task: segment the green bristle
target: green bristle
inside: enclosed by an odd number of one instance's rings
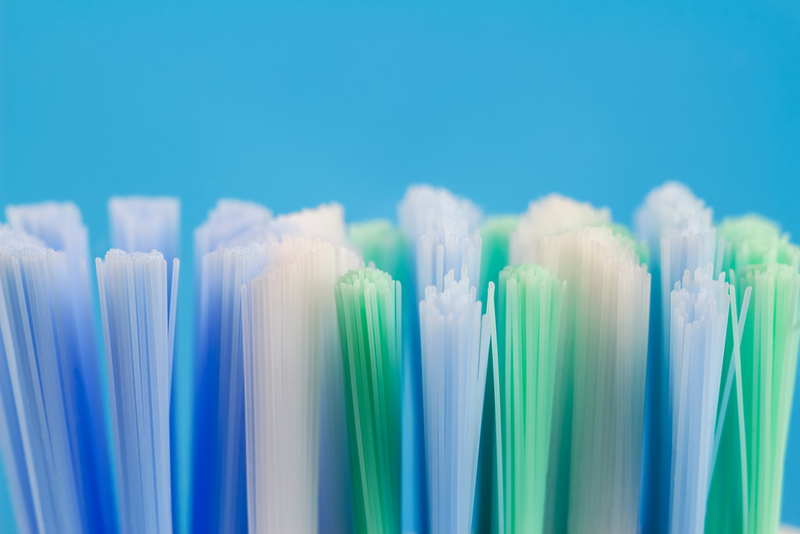
[[[545,502],[556,370],[556,359],[561,313],[567,284],[555,278],[546,270],[531,264],[503,268],[499,275],[498,340],[499,346],[497,363],[499,391],[495,391],[495,403],[500,406],[500,444],[502,472],[497,475],[498,486],[498,509],[502,517],[500,534],[520,532],[541,533],[544,527]]]
[[[486,303],[486,294],[489,282],[494,282],[497,286],[499,279],[499,274],[509,263],[509,247],[510,235],[518,223],[519,219],[518,215],[500,215],[487,218],[480,229],[482,241],[481,287],[479,289],[480,294],[479,298],[482,302]]]
[[[345,394],[355,534],[380,533],[395,534],[400,532],[401,518],[400,512],[401,416],[401,285],[386,273],[373,268],[364,268],[344,274],[335,286],[336,303],[344,369]]]
[[[730,276],[730,282],[739,287],[737,304],[741,306],[745,287],[750,286],[752,292],[741,339],[740,362],[741,372],[730,398],[730,408],[726,413],[712,484],[706,521],[706,532],[724,532],[754,534],[773,534],[778,533],[784,463],[800,336],[800,248],[789,243],[789,236],[781,233],[777,225],[755,214],[726,220],[719,226],[719,237],[725,241],[721,268]],[[732,365],[729,356],[726,365]]]
[[[722,264],[724,272],[732,269],[739,274],[739,270],[749,266],[780,264],[789,266],[796,270],[800,267],[800,248],[790,243],[788,234],[781,234],[779,226],[775,223],[765,218],[755,214],[749,214],[741,217],[725,219],[719,227],[719,235],[725,242]]]
[[[407,269],[405,252],[408,248],[401,230],[385,218],[351,224],[349,227],[350,239],[352,243],[361,249],[365,263],[373,262],[375,267],[386,272],[397,280],[403,280]]]
[[[486,393],[484,398],[483,419],[481,430],[476,493],[475,532],[488,532],[492,527],[493,472],[495,461],[494,415],[493,374],[491,363],[487,375]],[[479,289],[479,299],[488,307],[487,292],[489,282],[493,282],[496,288],[499,281],[499,274],[510,262],[509,256],[510,236],[520,220],[518,215],[497,215],[486,218],[480,229],[482,241],[481,283]]]

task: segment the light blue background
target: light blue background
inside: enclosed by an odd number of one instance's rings
[[[521,212],[531,199],[553,190],[611,208],[617,220],[626,224],[648,190],[668,179],[680,179],[715,208],[717,217],[754,210],[779,221],[800,238],[800,5],[795,1],[742,4],[738,2],[647,2],[637,6],[534,7],[431,4],[300,4],[153,2],[3,1],[0,48],[0,204],[56,199],[76,201],[89,227],[93,254],[101,255],[109,245],[105,203],[110,194],[178,194],[183,202],[183,256],[179,358],[185,364],[191,353],[191,232],[219,196],[254,199],[281,213],[335,199],[346,207],[348,220],[394,215],[396,204],[410,182],[432,182],[478,201],[489,212]],[[784,520],[800,525],[800,398],[797,394],[790,435],[783,508]],[[0,489],[0,530],[7,530],[10,507]],[[182,410],[187,406],[187,388],[177,384]]]

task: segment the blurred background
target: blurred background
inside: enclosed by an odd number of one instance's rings
[[[176,195],[182,199],[182,257],[177,374],[191,362],[192,232],[219,197],[251,198],[279,213],[334,200],[344,204],[348,221],[379,217],[395,218],[396,205],[409,183],[429,182],[475,200],[489,213],[522,212],[533,198],[553,191],[610,207],[616,221],[627,224],[648,190],[668,180],[682,180],[714,208],[716,219],[753,210],[778,221],[800,239],[800,3],[795,1],[739,2],[666,2],[538,7],[529,5],[427,2],[199,2],[177,1],[55,2],[0,0],[0,204],[72,199],[82,209],[95,257],[110,247],[106,202],[112,194]],[[800,395],[796,395],[785,477],[783,520],[800,526]],[[0,531],[8,533],[12,508],[0,473]],[[175,384],[179,413],[189,413],[188,382]],[[188,462],[179,458],[176,467],[184,488],[188,485]],[[188,418],[182,418],[178,447],[188,444]],[[185,533],[186,491],[176,507]]]

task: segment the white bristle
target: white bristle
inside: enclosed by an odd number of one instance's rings
[[[416,262],[416,300],[423,300],[427,286],[435,286],[439,292],[443,291],[443,284],[446,273],[453,271],[459,277],[464,266],[472,274],[474,287],[479,286],[479,277],[481,261],[481,239],[478,229],[482,212],[468,200],[457,198],[444,189],[437,189],[427,186],[411,186],[399,207],[400,223],[409,241],[413,244]]]
[[[607,225],[611,223],[611,214],[608,208],[594,208],[590,203],[582,202],[554,193],[531,202],[527,210],[520,218],[517,226],[510,236],[510,261],[512,265],[528,262],[531,253],[528,248],[536,243],[539,238],[589,226]]]
[[[200,369],[208,367],[210,373],[208,378],[216,383],[211,387],[215,395],[204,389],[198,391],[197,410],[197,432],[203,432],[195,444],[196,463],[195,468],[196,499],[204,506],[219,506],[218,513],[209,514],[207,531],[241,532],[245,526],[237,515],[238,503],[246,499],[246,492],[242,490],[245,473],[240,471],[244,454],[244,396],[241,297],[241,286],[263,270],[267,262],[267,245],[252,245],[215,251],[205,255],[202,260],[199,302],[198,342],[195,365]]]
[[[280,235],[300,235],[325,241],[341,247],[353,248],[349,243],[347,227],[344,220],[344,210],[342,206],[336,203],[322,204],[313,209],[305,208],[298,212],[277,216],[272,223],[273,232]]]
[[[112,247],[128,252],[149,252],[155,250],[161,252],[169,264],[178,254],[177,246],[179,239],[180,203],[177,198],[167,197],[114,197],[110,199],[108,206],[111,225]]]
[[[172,501],[170,471],[170,441],[169,420],[176,305],[169,301],[175,296],[179,275],[179,261],[174,259],[172,289],[167,287],[167,265],[162,253],[128,253],[113,249],[105,255],[105,261],[96,260],[111,404],[119,501],[120,531],[126,534],[145,532],[168,534],[172,532]]]
[[[705,514],[711,474],[713,447],[730,300],[729,289],[722,274],[718,280],[713,279],[713,264],[708,264],[705,268],[696,270],[692,275],[687,269],[681,282],[677,282],[670,296],[670,305],[669,404],[672,429],[671,506],[669,529],[672,534],[703,534]]]
[[[147,252],[158,251],[163,255],[167,265],[167,283],[171,288],[173,260],[178,257],[180,238],[180,200],[172,197],[149,197],[129,196],[127,197],[112,197],[108,203],[112,248],[130,252]]]
[[[72,338],[75,318],[69,294],[71,284],[67,253],[46,249],[39,240],[0,225],[0,332],[2,339],[0,350],[0,438],[18,525],[25,532],[84,532],[88,525],[81,503],[80,459],[77,455],[77,441],[75,393],[78,386],[72,374],[66,371],[76,365],[77,349]]]
[[[638,208],[634,216],[634,221],[637,235],[646,240],[654,260],[658,260],[664,231],[674,229],[691,231],[697,234],[702,234],[712,228],[713,210],[706,206],[703,200],[696,198],[692,192],[685,186],[677,182],[669,182],[655,189],[648,194],[642,206]]]
[[[567,231],[553,236],[537,237],[528,242],[512,244],[512,256],[541,266],[567,283],[562,338],[559,342],[548,492],[547,528],[566,529],[576,534],[589,533],[635,534],[638,519],[644,400],[649,315],[650,279],[646,266],[640,264],[629,240],[602,226]]]
[[[325,242],[302,237],[284,236],[283,242],[270,245],[268,252],[270,260],[266,269],[242,287],[248,502],[248,520],[250,533],[317,533],[318,522],[324,524],[318,513],[319,491],[323,491],[321,465],[329,459],[327,448],[338,444],[327,442],[320,448],[320,433],[325,434],[323,411],[335,409],[341,399],[336,398],[342,391],[341,357],[333,288],[337,277],[364,264],[353,251]],[[326,432],[344,432],[344,413],[340,422],[330,415],[326,420],[331,424],[343,424],[338,428]],[[346,449],[340,453],[346,458]]]
[[[38,204],[22,205],[10,205],[6,207],[6,219],[11,228],[35,236],[43,241],[46,247],[66,252],[68,256],[76,261],[89,262],[88,241],[88,232],[82,221],[81,212],[75,204],[68,202],[62,203],[48,202]]]
[[[644,506],[645,528],[657,534],[667,534],[670,518],[670,469],[674,460],[671,448],[674,441],[669,414],[669,382],[668,371],[671,365],[671,313],[670,294],[687,270],[692,273],[709,265],[714,265],[717,248],[716,231],[712,224],[712,211],[685,186],[676,182],[669,182],[651,191],[634,216],[637,235],[649,245],[651,270],[657,281],[655,287],[651,288],[652,306],[648,376],[647,439]]]
[[[194,230],[194,250],[197,269],[201,263],[204,256],[208,253],[221,249],[260,243],[269,232],[269,225],[273,219],[272,212],[261,205],[251,202],[232,199],[221,199],[209,213],[206,221]]]
[[[240,301],[240,285],[248,283],[271,262],[271,251],[281,241],[299,235],[352,248],[346,239],[343,208],[335,203],[275,217],[265,207],[247,202],[228,200],[220,201],[205,223],[195,230],[195,257],[201,257],[195,290],[199,303],[195,320],[198,352],[197,422],[194,438],[195,471],[203,470],[194,480],[195,499],[204,508],[194,511],[194,529],[205,532],[232,531],[242,527],[246,519],[237,513],[238,503],[246,497],[240,489],[245,473],[240,470],[238,458],[245,455],[245,446],[238,421],[244,419]],[[321,450],[320,469],[320,516],[334,533],[346,528],[348,521],[349,495],[344,400],[340,357],[328,362],[333,370],[323,375],[321,385],[325,395],[321,415],[321,441],[327,445]],[[208,410],[214,410],[214,417],[205,415]],[[216,467],[204,469],[208,464]]]
[[[71,203],[44,202],[37,204],[8,206],[5,211],[11,227],[0,226],[0,247],[4,249],[5,277],[19,268],[19,280],[5,279],[15,289],[4,298],[11,325],[21,329],[27,322],[30,328],[3,333],[4,340],[21,340],[28,334],[32,347],[26,342],[6,351],[8,361],[34,355],[40,367],[38,371],[25,365],[17,368],[17,372],[31,373],[26,380],[32,379],[46,369],[48,376],[59,376],[59,383],[48,383],[49,393],[60,395],[65,413],[54,406],[44,406],[48,426],[66,425],[71,458],[77,479],[65,482],[69,491],[77,495],[79,506],[75,512],[88,531],[110,529],[113,523],[113,495],[110,471],[110,445],[106,430],[104,393],[96,351],[88,268],[88,233],[77,207]],[[50,461],[34,454],[24,463],[25,469],[9,468],[11,493],[15,494],[17,523],[21,530],[42,531],[42,517],[35,517],[36,491],[59,491],[62,487],[40,478],[40,486],[32,478],[52,476]],[[38,424],[22,412],[6,416],[9,450],[13,457],[24,450],[16,447],[23,444],[21,432],[28,432]],[[45,520],[46,530],[71,531],[73,515],[69,513]],[[0,389],[9,396],[2,402],[6,410],[14,410],[11,385],[0,384]],[[34,390],[30,390],[21,399],[27,404],[33,400]],[[55,501],[75,498],[71,495],[66,497],[54,496]],[[27,288],[20,294],[14,292],[22,287]]]
[[[482,216],[481,210],[468,200],[457,197],[445,189],[422,186],[410,186],[398,208],[399,222],[409,246],[414,265],[411,271],[415,286],[415,298],[407,300],[413,303],[424,302],[430,286],[438,293],[444,292],[446,275],[452,271],[454,278],[468,272],[472,278],[464,282],[472,285],[473,290],[479,286],[482,241],[478,230]],[[428,465],[427,486],[425,478],[424,440],[428,438],[424,428],[427,423],[424,406],[428,401],[427,396],[437,394],[425,389],[422,383],[425,372],[420,359],[420,339],[412,327],[409,348],[404,363],[404,421],[403,456],[405,461],[403,484],[403,502],[408,511],[404,512],[403,531],[424,531],[428,519],[423,515],[425,492],[429,503],[438,502],[446,497],[442,494],[434,495],[437,490],[432,485],[435,480],[430,475],[431,469]],[[421,324],[418,319],[419,306],[406,306],[407,325]],[[441,506],[455,506],[458,498],[455,493],[448,497],[450,502]],[[462,446],[472,446],[472,436],[464,436],[461,440]],[[459,332],[463,344],[470,332]],[[423,406],[416,404],[421,397]],[[474,485],[467,489],[474,492]],[[447,514],[444,510],[435,513]],[[440,388],[445,385],[439,381]]]
[[[651,262],[659,267],[660,276],[663,355],[670,354],[669,342],[669,296],[676,283],[681,280],[686,270],[692,272],[709,264],[715,265],[715,259],[717,247],[716,231],[712,224],[712,209],[705,206],[703,200],[697,199],[684,185],[674,182],[670,182],[648,193],[643,206],[638,209],[635,218],[637,235],[648,243],[651,255]]]
[[[466,266],[457,283],[452,269],[444,278],[443,291],[439,292],[434,285],[425,289],[425,298],[419,305],[421,341],[423,392],[430,528],[432,534],[466,534],[471,532],[476,480],[478,454],[490,336],[491,319],[488,314],[481,316],[481,302],[476,300],[476,289],[470,283]],[[488,291],[493,299],[493,283]]]

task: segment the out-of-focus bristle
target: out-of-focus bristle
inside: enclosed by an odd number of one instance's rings
[[[488,285],[488,282],[492,282],[498,287],[500,272],[511,263],[509,256],[511,235],[519,223],[519,217],[515,215],[488,216],[480,228],[482,244],[481,259],[481,274],[480,278],[482,282],[479,286],[479,297],[485,304]]]
[[[346,239],[343,208],[336,203],[274,217],[269,210],[257,204],[227,199],[218,203],[205,223],[195,230],[195,257],[200,259],[195,287],[197,305],[195,318],[197,351],[195,363],[195,423],[193,433],[193,463],[194,467],[192,527],[194,532],[247,532],[248,526],[245,478],[246,474],[244,421],[243,344],[240,288],[271,263],[270,251],[279,243],[297,235],[352,247]],[[333,359],[333,371],[322,376],[321,386],[325,392],[321,415],[322,440],[327,446],[320,450],[321,486],[320,515],[334,532],[348,525],[349,493],[347,482],[347,454],[343,386],[341,382],[341,361]]]
[[[88,239],[88,232],[82,221],[81,213],[77,206],[70,202],[59,203],[55,202],[44,202],[35,204],[19,205],[10,205],[6,207],[6,219],[10,227],[41,239],[48,248],[66,252],[69,258],[77,262],[89,262]]]
[[[640,264],[634,241],[618,228],[612,228],[609,212],[552,195],[532,204],[528,215],[522,218],[511,239],[511,262],[531,262],[543,267],[567,284],[556,375],[545,522],[545,531],[636,533],[638,521],[641,452],[650,291],[650,276],[645,266]]]
[[[433,285],[442,293],[444,278],[449,271],[454,271],[456,277],[461,275],[462,267],[467,267],[473,278],[472,284],[476,287],[480,286],[481,242],[479,227],[482,212],[468,200],[457,198],[444,189],[437,189],[426,186],[411,186],[399,207],[400,223],[414,252],[417,300],[424,299],[426,288]]]
[[[156,249],[163,254],[165,259],[170,260],[177,257],[177,251],[180,217],[180,200],[172,197],[145,197],[131,196],[129,197],[114,197],[109,200],[108,207],[111,226],[111,239],[113,247],[127,252],[148,252]]]
[[[347,227],[344,221],[344,209],[340,204],[331,203],[329,204],[322,204],[315,208],[305,208],[297,212],[277,216],[273,222],[273,231],[280,235],[300,235],[325,241],[335,245],[350,248]]]
[[[387,220],[378,219],[371,221],[367,221],[351,224],[349,228],[350,241],[361,251],[365,263],[373,262],[376,268],[386,272],[398,281],[407,278],[407,243],[400,229]]]
[[[232,199],[220,199],[213,209],[209,211],[207,220],[194,230],[194,248],[195,268],[196,272],[201,268],[203,256],[216,250],[248,245],[262,242],[270,232],[269,226],[273,219],[272,211],[256,203]]]
[[[324,487],[325,463],[332,460],[326,449],[346,442],[337,438],[337,433],[345,434],[343,398],[341,422],[323,412],[335,410],[339,394],[343,395],[342,360],[334,299],[334,282],[347,271],[361,267],[361,260],[354,252],[323,241],[285,235],[282,242],[272,244],[268,251],[269,265],[242,288],[246,433],[249,531],[259,533],[316,532],[318,522],[336,533],[346,528],[333,517],[322,518],[318,499]],[[320,448],[320,435],[326,435],[325,423],[340,427],[327,430],[330,441]],[[347,451],[342,451],[346,478]],[[338,381],[339,389],[335,390],[333,381]],[[340,490],[346,488],[339,479]]]
[[[531,202],[526,212],[521,216],[517,225],[510,238],[510,260],[511,265],[527,262],[530,254],[527,249],[541,237],[558,234],[566,231],[589,226],[611,225],[611,211],[607,208],[596,208],[587,202],[579,202],[567,197],[554,193]]]
[[[0,367],[7,381],[1,384],[4,414],[7,458],[6,464],[15,501],[17,523],[21,531],[107,531],[114,528],[114,497],[104,410],[107,406],[97,362],[88,269],[88,233],[75,204],[46,202],[39,204],[7,206],[6,214],[12,228],[0,225],[0,245],[3,265],[3,298],[9,329],[2,332],[4,357]],[[41,456],[48,448],[40,449],[53,438],[51,451]],[[61,506],[73,507],[76,497],[77,507],[61,514]],[[63,477],[56,482],[51,477]],[[59,495],[64,490],[71,495]]]

